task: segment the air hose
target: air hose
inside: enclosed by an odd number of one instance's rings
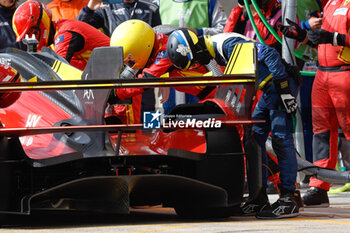
[[[324,168],[316,166],[308,161],[303,159],[302,158],[298,156],[297,160],[298,166],[299,171],[300,171],[306,174],[306,175],[310,175],[320,180],[330,183],[349,183],[350,181],[350,172],[348,171],[338,171],[331,169]]]
[[[219,69],[218,65],[214,59],[211,59],[209,63],[209,64],[206,65],[206,68],[213,73],[213,76],[222,76],[224,74],[220,68]]]
[[[249,6],[248,0],[244,0],[244,1],[246,8],[249,19],[256,34],[259,40],[262,44],[266,45],[265,41],[264,40],[259,32],[255,23],[251,12]],[[260,9],[259,10],[260,12]]]
[[[312,176],[320,180],[330,183],[349,183],[350,181],[350,172],[348,171],[337,171],[332,169],[319,167],[304,159],[299,156],[297,151],[296,150],[297,163],[299,172],[303,172],[304,174]],[[277,156],[274,150],[273,149],[271,138],[269,137],[265,144],[266,146],[266,151],[273,156],[277,158]]]
[[[266,18],[261,11],[261,10],[255,0],[251,0],[252,3],[254,7],[260,18],[266,27],[270,32],[277,40],[278,42],[282,44],[282,40],[281,38],[268,22]],[[258,38],[259,38],[260,42],[266,45],[266,44],[262,38],[262,37],[257,28],[255,23],[250,9],[249,6],[248,0],[244,0],[249,19]],[[300,71],[301,75],[306,76],[315,76],[316,72],[308,72]],[[295,50],[294,51],[294,55],[303,60],[305,60],[305,59],[304,55],[299,52]]]

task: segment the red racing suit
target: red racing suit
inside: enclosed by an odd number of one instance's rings
[[[259,41],[252,26],[250,22],[247,13],[239,6],[235,6],[232,10],[224,28],[224,32],[236,32],[244,35],[252,39]],[[281,4],[278,0],[274,0],[266,4],[264,4],[261,11],[266,18],[270,25],[276,30],[280,37],[282,37],[282,34],[277,26],[277,24],[282,22]],[[279,43],[275,37],[271,34],[262,21],[257,13],[253,17],[259,32],[267,45],[274,47],[279,51],[281,47]]]
[[[232,9],[228,19],[225,25],[224,30],[225,34],[227,32],[235,32],[243,34],[246,22],[248,20],[247,18],[247,14],[245,14],[244,9],[244,8],[237,5]]]
[[[336,153],[334,153],[336,143],[332,142],[337,139],[338,126],[340,125],[347,139],[350,140],[350,38],[348,33],[350,29],[350,2],[345,0],[334,0],[328,2],[324,9],[324,14],[323,18],[322,29],[332,32],[336,32],[346,35],[346,39],[345,46],[334,46],[331,44],[320,44],[318,47],[318,53],[319,67],[313,84],[312,93],[312,118],[314,135],[313,144],[314,164],[321,167],[334,169],[337,161]],[[330,184],[311,177],[309,185],[312,187],[317,187],[325,190],[329,190]]]
[[[146,78],[159,77],[164,74],[169,72],[171,77],[187,76],[187,74],[175,69],[172,65],[171,61],[168,57],[166,50],[168,38],[165,34],[161,33],[156,33],[154,49],[146,66],[138,76],[138,78]],[[140,122],[141,107],[141,95],[145,90],[142,88],[127,88],[123,89],[116,89],[115,94],[119,100],[123,100],[132,97],[133,101],[132,105],[113,105],[112,112],[110,112],[104,117],[107,117],[111,115],[116,116],[125,124],[131,124]],[[196,95],[200,93],[205,87],[182,87],[177,90],[181,91]],[[196,68],[196,72],[195,75],[203,74],[207,72],[204,66]],[[208,96],[212,96],[213,94],[209,92]],[[191,73],[191,76],[194,76],[194,73]]]
[[[54,37],[54,49],[57,54],[63,57],[73,66],[83,71],[85,67],[93,49],[97,47],[102,47],[110,45],[110,38],[105,35],[104,34],[88,24],[77,20],[67,20],[63,19],[61,20],[54,21],[54,25],[56,30],[56,33]]]
[[[110,113],[106,115],[107,118],[109,114],[115,116],[116,116],[120,119],[123,124],[128,124],[140,123],[141,102],[142,94],[145,90],[142,88],[127,88],[123,89],[115,89],[115,95],[118,99],[123,100],[132,97],[132,105],[113,105]],[[166,49],[168,37],[162,33],[156,33],[154,48],[152,53],[146,66],[138,76],[138,78],[159,77],[165,73],[167,73],[172,64],[170,60],[167,56]]]

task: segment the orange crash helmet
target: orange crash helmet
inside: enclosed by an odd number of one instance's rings
[[[16,37],[16,41],[18,42],[24,39],[26,34],[31,38],[33,34],[39,42],[37,48],[40,49],[44,46],[48,46],[48,43],[50,30],[52,15],[51,11],[44,4],[37,1],[27,1],[20,5],[16,10],[13,16],[12,22],[12,26],[17,38]]]
[[[21,77],[19,73],[15,70],[11,68],[1,64],[0,67],[0,81],[1,83],[6,82],[21,82]],[[21,93],[22,92],[0,92],[0,108],[5,108],[11,105],[20,97]]]

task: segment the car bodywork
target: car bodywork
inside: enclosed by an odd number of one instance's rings
[[[48,210],[94,211],[112,213],[128,213],[131,206],[162,205],[168,207],[174,207],[178,214],[192,217],[227,216],[239,213],[239,207],[243,200],[245,177],[244,156],[249,154],[247,161],[250,168],[248,172],[250,195],[252,199],[261,187],[260,162],[254,141],[248,136],[243,144],[239,131],[240,126],[216,129],[175,129],[108,131],[104,130],[39,134],[16,137],[0,136],[0,214],[29,214],[33,210],[43,209]],[[104,112],[110,89],[79,89],[81,90],[35,91],[23,92],[18,100],[8,108],[0,109],[0,118],[4,128],[19,128],[65,126],[104,125]],[[117,79],[123,66],[122,51],[119,47],[94,49],[85,71],[77,70],[56,54],[47,49],[39,53],[31,53],[9,48],[6,54],[0,54],[0,63],[8,65],[20,72],[24,82],[54,81],[79,79],[88,80]],[[255,94],[254,83],[220,87],[215,98],[202,103],[176,106],[167,119],[178,120],[182,115],[204,120],[210,118],[223,120],[242,119],[249,119],[251,107]],[[248,125],[245,132],[249,132]]]

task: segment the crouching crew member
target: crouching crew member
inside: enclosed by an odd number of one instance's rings
[[[299,209],[294,196],[297,171],[297,163],[293,139],[293,126],[292,115],[297,111],[297,105],[295,97],[297,95],[298,87],[297,80],[291,77],[296,75],[290,75],[276,50],[236,33],[224,33],[213,36],[198,37],[191,32],[185,29],[181,29],[173,32],[169,37],[167,48],[168,54],[170,59],[175,66],[180,69],[187,69],[197,62],[203,65],[208,64],[211,59],[215,59],[219,65],[226,65],[235,47],[239,43],[254,43],[258,51],[258,66],[259,74],[258,79],[259,83],[267,83],[262,87],[263,93],[255,108],[252,117],[255,120],[264,120],[267,122],[254,125],[253,128],[254,136],[261,149],[263,164],[266,164],[267,155],[265,145],[269,132],[272,131],[272,140],[273,148],[278,156],[281,183],[279,186],[282,194],[276,202],[270,205],[266,193],[267,180],[268,176],[266,168],[263,167],[263,190],[252,203],[246,202],[242,208],[243,214],[256,214],[256,218],[267,219],[294,217],[298,215]]]
[[[149,78],[160,77],[164,74],[169,73],[176,76],[182,76],[186,75],[177,73],[175,68],[169,58],[166,49],[168,37],[165,33],[155,33],[151,26],[140,20],[134,19],[123,22],[114,31],[111,38],[110,46],[119,46],[123,47],[123,54],[125,67],[122,76],[126,73],[131,75],[124,78],[131,78],[137,75],[137,78]],[[141,94],[148,88],[129,88],[127,89],[116,89],[113,96],[109,100],[110,103],[114,103],[129,98],[133,98],[132,105],[113,105],[107,117],[116,116],[124,123],[139,123],[140,119]],[[159,88],[159,92],[158,97],[162,96],[161,103],[165,102],[168,98],[169,92],[169,88]],[[188,91],[197,94],[201,93],[202,87],[193,87],[187,89]],[[196,74],[208,72],[203,66],[198,69]],[[142,72],[137,72],[142,69]]]

